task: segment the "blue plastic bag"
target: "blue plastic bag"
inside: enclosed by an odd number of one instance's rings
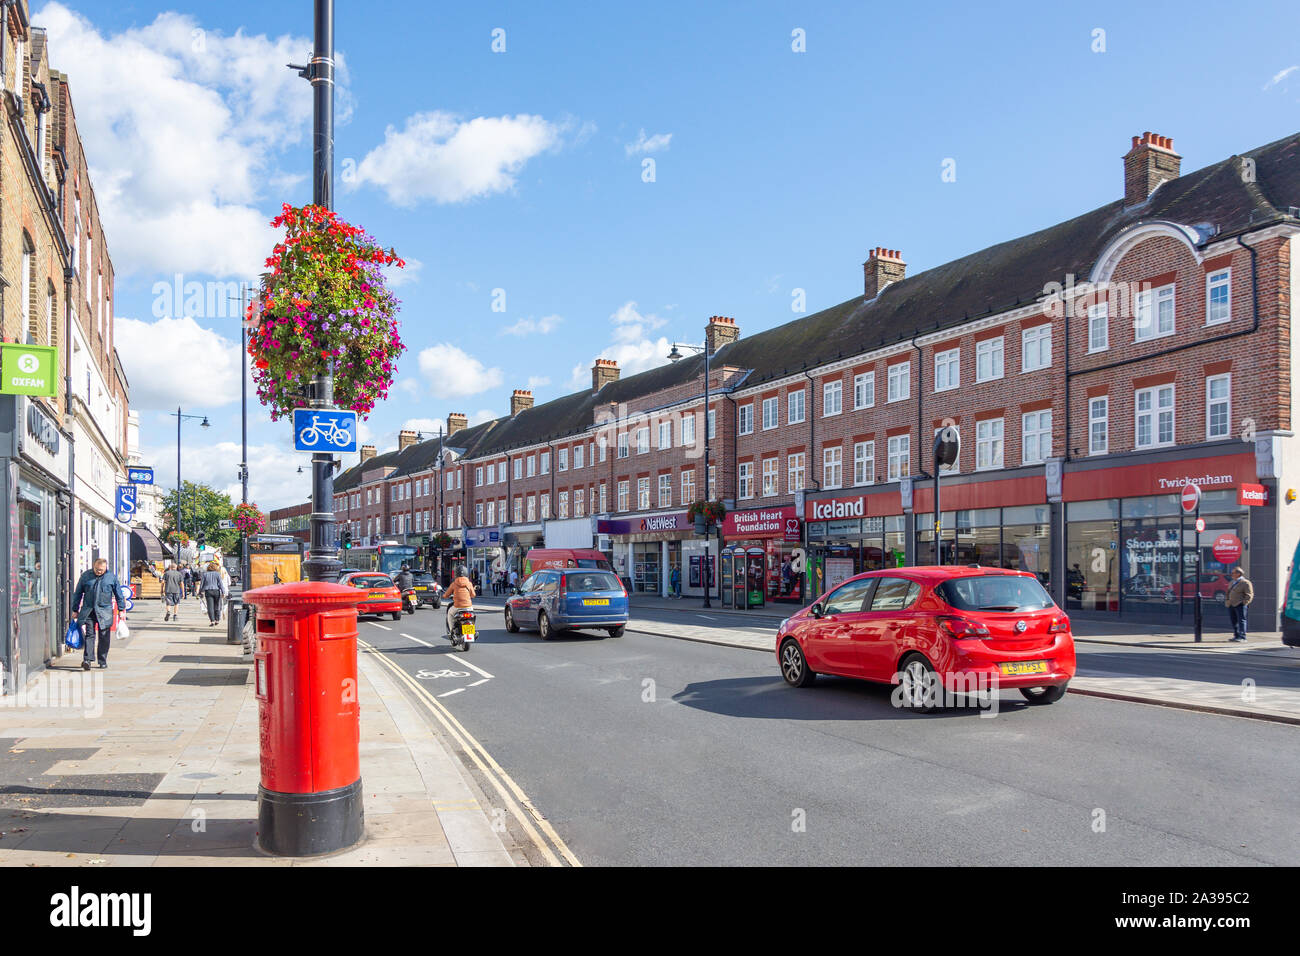
[[[74,621],[69,624],[65,637],[65,645],[70,649],[75,650],[82,649],[84,642],[83,633],[78,623]]]

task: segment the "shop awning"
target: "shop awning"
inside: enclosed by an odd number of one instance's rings
[[[160,561],[173,556],[172,550],[165,545],[149,530],[145,528],[134,528],[131,533],[131,558],[133,562],[139,560]]]

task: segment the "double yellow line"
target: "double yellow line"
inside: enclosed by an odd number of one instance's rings
[[[376,647],[360,639],[357,646],[372,655],[415,694],[473,761],[490,783],[550,866],[582,866],[580,862],[541,813],[523,791],[485,749],[429,691]]]

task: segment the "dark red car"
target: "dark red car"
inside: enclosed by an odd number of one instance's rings
[[[361,589],[368,593],[357,606],[357,616],[390,614],[393,620],[399,620],[403,611],[400,592],[389,575],[379,572],[357,572],[341,576],[339,583]]]
[[[901,705],[920,710],[935,710],[946,695],[987,689],[1018,688],[1030,703],[1045,704],[1062,699],[1077,667],[1069,620],[1032,573],[974,566],[929,566],[872,571],[855,576],[782,623],[776,638],[776,654],[784,679],[793,686],[806,687],[821,673],[901,685]]]

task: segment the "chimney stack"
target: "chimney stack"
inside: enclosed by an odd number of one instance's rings
[[[534,403],[533,394],[531,390],[525,390],[515,389],[512,394],[511,401],[511,416],[512,418],[522,411],[533,407]]]
[[[468,419],[466,414],[462,413],[449,413],[447,420],[447,436],[451,435],[468,427]]]
[[[1178,178],[1180,174],[1181,156],[1174,151],[1171,138],[1145,131],[1141,137],[1133,136],[1131,150],[1123,157],[1125,176],[1124,181],[1125,191],[1124,206],[1132,206],[1146,201],[1161,183]]]
[[[412,430],[400,430],[398,438],[398,450],[401,451],[417,443],[417,433]]]
[[[377,450],[375,445],[362,445],[360,451],[360,463],[364,464],[367,461],[377,456]]]
[[[606,384],[618,381],[620,373],[617,361],[607,359],[597,358],[592,368],[592,384],[593,392],[599,392]]]
[[[724,346],[737,340],[740,335],[740,330],[734,318],[722,316],[711,316],[706,327],[706,345],[710,354],[715,353]]]
[[[872,250],[863,266],[864,274],[864,291],[866,299],[872,300],[890,283],[902,280],[905,276],[905,264],[899,251],[877,247]]]

